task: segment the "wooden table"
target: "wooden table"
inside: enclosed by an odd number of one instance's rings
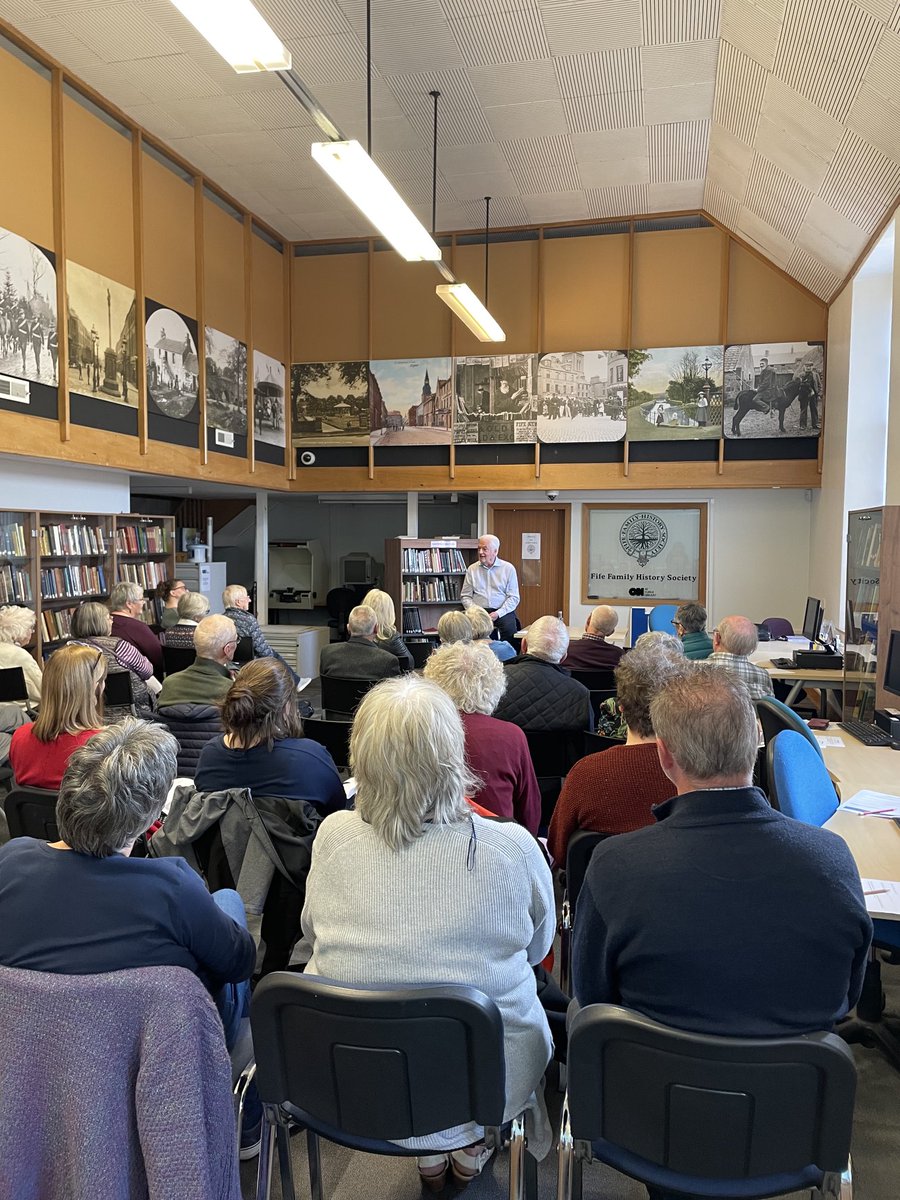
[[[824,748],[823,753],[826,765],[837,786],[842,801],[846,801],[862,788],[900,795],[900,753],[885,747],[866,747],[845,731],[835,727],[834,734],[841,737],[845,744],[843,748]],[[900,828],[894,821],[876,817],[865,817],[845,812],[839,808],[824,827],[839,834],[848,845],[862,877],[900,881]]]
[[[749,657],[750,661],[766,670],[772,680],[781,680],[793,686],[785,702],[789,707],[797,700],[806,685],[815,686],[824,694],[833,692],[842,693],[843,687],[843,672],[839,670],[818,669],[784,668],[773,667],[772,658],[790,657],[795,647],[781,642],[770,642],[761,644]],[[835,699],[834,704],[837,712],[840,713],[841,705]]]

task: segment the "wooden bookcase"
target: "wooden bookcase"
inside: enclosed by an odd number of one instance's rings
[[[427,635],[436,631],[437,622],[444,613],[461,607],[459,597],[467,566],[477,558],[477,540],[460,538],[418,539],[402,537],[385,540],[385,590],[394,598],[398,627],[403,636]]]
[[[872,721],[875,708],[900,707],[900,698],[884,689],[885,669],[891,630],[900,628],[900,505],[848,512],[844,677],[844,716]]]

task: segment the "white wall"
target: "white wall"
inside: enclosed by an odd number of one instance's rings
[[[130,513],[130,477],[128,473],[116,470],[86,467],[56,461],[0,455],[0,493],[3,507],[9,509],[95,513]],[[56,436],[54,425],[47,433]]]

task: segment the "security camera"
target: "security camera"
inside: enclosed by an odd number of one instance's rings
[[[555,501],[559,496],[559,492],[554,490],[554,491],[546,491],[547,498],[551,501]]]
[[[300,464],[304,466],[313,466],[316,461],[316,455],[311,451],[307,450],[300,453]]]

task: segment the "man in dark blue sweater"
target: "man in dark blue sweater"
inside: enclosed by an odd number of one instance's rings
[[[751,782],[758,737],[755,713],[745,686],[718,668],[699,663],[668,682],[650,706],[660,762],[678,794],[653,809],[658,824],[606,840],[595,852],[578,900],[573,957],[574,992],[579,1003],[618,1003],[668,1025],[702,1033],[754,1037],[792,1035],[829,1028],[857,1003],[872,932],[855,863],[841,838],[776,812]]]

